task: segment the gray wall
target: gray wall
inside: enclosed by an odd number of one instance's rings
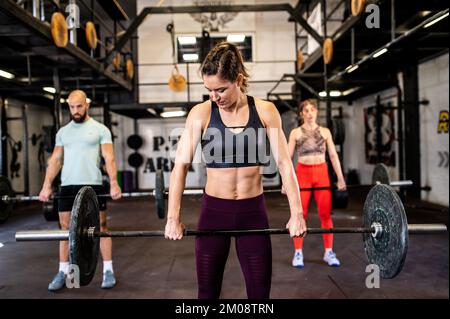
[[[419,98],[429,100],[430,104],[427,106],[422,105],[420,108],[421,128],[421,169],[422,183],[432,187],[432,192],[422,192],[422,198],[431,202],[448,206],[449,204],[449,169],[448,165],[449,159],[449,137],[448,133],[438,133],[439,115],[441,111],[449,111],[449,55],[447,54],[419,65]]]
[[[34,105],[28,103],[26,107],[29,138],[28,142],[29,152],[29,177],[30,193],[35,194],[40,191],[45,173],[45,171],[40,171],[38,157],[39,141],[36,146],[33,146],[30,139],[34,132],[36,135],[43,134],[42,126],[47,125],[52,125],[53,121],[49,110],[40,106]],[[15,177],[11,176],[10,164],[12,157],[12,152],[8,142],[8,148],[7,152],[8,160],[8,177],[11,181],[14,191],[20,192],[24,191],[24,173],[25,163],[23,158],[24,148],[23,134],[24,130],[22,121],[18,120],[8,121],[8,132],[12,139],[16,141],[22,141],[22,151],[18,154],[18,158],[17,162],[20,163],[19,177]],[[22,106],[26,103],[12,99],[7,99],[7,110],[6,108],[7,117],[18,117],[22,116]],[[46,160],[50,154],[45,152]]]
[[[211,36],[232,33],[244,34],[253,36],[253,63],[245,63],[251,76],[250,81],[273,80],[273,83],[250,83],[249,94],[262,98],[266,97],[267,92],[271,89],[284,73],[295,73],[295,62],[296,58],[295,45],[294,23],[288,21],[289,15],[285,12],[247,12],[240,13],[219,32],[211,33]],[[197,22],[188,14],[163,14],[149,16],[138,29],[139,43],[139,83],[167,83],[173,69],[172,65],[147,65],[156,64],[173,63],[171,38],[166,29],[167,24],[174,22],[176,36],[181,35],[201,35],[201,24]],[[161,102],[187,101],[187,92],[173,93],[166,84],[159,86],[140,86],[140,103]],[[207,93],[202,83],[192,85],[190,93],[191,101],[202,101],[202,95]],[[193,82],[201,82],[198,63],[191,63],[189,67],[189,80]],[[137,0],[138,12],[147,6],[156,5],[157,1],[149,0]],[[178,5],[193,5],[192,1],[171,0],[173,1],[164,1],[163,6]],[[254,1],[235,1],[235,4],[253,4],[278,3],[275,1],[252,0]],[[291,92],[292,81],[281,84],[277,92]],[[180,73],[187,77],[186,64],[179,64]],[[294,5],[298,1],[285,1]],[[264,61],[276,61],[272,63],[264,63]]]
[[[421,146],[421,159],[422,185],[428,185],[432,187],[432,192],[422,192],[422,198],[428,202],[449,206],[448,186],[449,188],[448,160],[449,144],[448,133],[438,133],[439,115],[441,111],[449,111],[448,53],[419,65],[419,100],[429,100],[431,104],[420,106],[421,129],[421,140],[417,141]],[[344,120],[346,127],[346,140],[344,146],[345,159],[343,163],[344,170],[356,169],[360,173],[361,183],[370,183],[373,165],[366,163],[364,148],[364,108],[375,105],[377,94],[381,97],[382,103],[386,105],[391,102],[393,106],[397,105],[396,95],[397,91],[394,87],[373,95],[356,100],[350,105],[344,106]],[[390,166],[389,170],[393,180],[398,179],[398,156],[396,156],[396,166]],[[398,143],[395,140],[394,144],[398,155]],[[395,118],[395,127],[398,125]]]

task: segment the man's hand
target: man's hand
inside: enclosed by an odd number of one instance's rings
[[[44,185],[39,194],[39,200],[43,202],[45,202],[49,201],[51,196],[52,196],[52,190],[51,186]]]
[[[110,186],[110,195],[113,200],[116,200],[121,198],[122,197],[122,193],[120,188],[118,184],[116,183],[112,183]]]

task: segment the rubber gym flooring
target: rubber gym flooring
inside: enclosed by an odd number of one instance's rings
[[[58,270],[58,242],[15,242],[14,235],[17,230],[36,229],[58,229],[58,223],[45,221],[39,203],[30,203],[16,208],[10,219],[0,226],[0,243],[4,244],[0,249],[0,299],[15,298],[49,299],[54,298],[79,298],[100,299],[104,298],[191,299],[197,298],[194,247],[194,237],[187,237],[178,242],[167,241],[163,238],[113,238],[113,260],[117,283],[116,287],[110,290],[100,289],[102,276],[101,257],[96,275],[90,285],[79,289],[64,289],[55,293],[47,291],[47,286]],[[380,281],[380,288],[367,289],[365,268],[367,263],[360,234],[339,234],[334,236],[334,250],[341,262],[341,268],[331,268],[322,261],[323,245],[321,235],[308,235],[304,246],[305,266],[302,270],[291,267],[293,248],[291,239],[286,235],[272,235],[273,268],[271,298],[278,299],[344,298],[355,299],[428,298],[449,298],[449,239],[448,234],[411,235],[407,258],[402,272],[393,279]],[[164,229],[165,221],[157,218],[154,212],[154,203],[146,197],[109,202],[108,226],[111,230]],[[224,276],[221,298],[229,299],[246,298],[245,286],[236,253],[232,244]],[[346,210],[335,210],[332,216],[335,227],[360,226],[363,202],[366,194],[353,192],[349,206]],[[289,213],[286,197],[280,194],[265,194],[271,228],[282,228],[287,221]],[[185,196],[182,206],[182,221],[189,229],[195,229],[201,196]],[[408,223],[448,223],[448,214],[414,209],[407,209]],[[315,208],[312,204],[308,218],[308,227],[320,227],[320,222]]]

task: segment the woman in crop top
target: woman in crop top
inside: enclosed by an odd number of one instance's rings
[[[303,120],[303,124],[299,127],[291,131],[288,144],[290,157],[294,156],[295,149],[297,149],[297,162],[296,173],[298,182],[301,192],[301,199],[303,207],[304,218],[306,219],[312,191],[306,191],[301,189],[307,188],[326,187],[330,186],[330,181],[325,156],[326,149],[328,152],[330,160],[337,177],[337,188],[342,191],[347,187],[344,179],[338,154],[337,154],[330,130],[317,124],[317,117],[318,111],[316,103],[312,100],[305,100],[300,105],[300,115]],[[331,189],[313,190],[321,223],[322,228],[332,228],[333,224],[331,219],[332,197]],[[333,245],[333,234],[323,234],[325,253],[323,259],[328,265],[336,267],[340,265],[340,263],[332,249]],[[293,238],[295,251],[292,263],[294,267],[301,268],[304,266],[302,249],[303,245],[303,237]]]
[[[198,224],[198,230],[264,229],[269,227],[263,192],[261,172],[266,161],[265,150],[267,138],[270,142],[270,147],[287,191],[290,207],[290,218],[286,226],[289,230],[291,237],[303,235],[306,230],[299,191],[295,178],[295,173],[289,156],[286,139],[282,131],[280,114],[272,103],[246,95],[248,76],[241,54],[235,45],[223,41],[215,46],[206,57],[200,69],[204,84],[211,99],[193,107],[188,116],[185,127],[177,148],[175,163],[170,179],[167,223],[165,229],[165,238],[176,241],[183,237],[183,226],[180,220],[180,207],[187,173],[192,161],[197,145],[201,142],[203,157],[206,164],[207,177]],[[272,262],[270,235],[236,235],[235,244],[245,281],[247,296],[252,299],[264,299],[270,297]],[[195,245],[198,291],[198,298],[216,299],[220,297],[223,275],[232,239],[228,236],[197,236]]]

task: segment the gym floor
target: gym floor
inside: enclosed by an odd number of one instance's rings
[[[108,290],[101,289],[101,263],[97,269],[96,275],[90,285],[79,289],[64,289],[56,293],[47,292],[47,286],[56,272],[58,265],[58,242],[15,242],[14,235],[17,230],[36,229],[58,229],[58,222],[46,222],[40,211],[39,202],[16,208],[10,219],[0,227],[0,243],[4,244],[0,249],[0,298],[30,298],[35,299],[72,298],[193,299],[197,297],[194,246],[194,238],[188,236],[180,242],[173,242],[160,238],[118,238],[113,240],[113,258],[115,274],[118,282],[115,288]],[[348,299],[421,298],[432,299],[449,298],[449,239],[448,234],[411,235],[407,258],[402,272],[393,279],[380,281],[380,288],[366,289],[366,260],[360,234],[339,234],[334,236],[334,250],[341,261],[341,268],[330,268],[322,261],[323,247],[321,235],[309,235],[304,243],[305,269],[296,269],[291,266],[293,251],[292,240],[286,235],[272,235],[273,265],[271,299],[302,299],[319,298]],[[108,225],[111,230],[164,229],[165,221],[157,218],[154,212],[154,203],[146,198],[134,199],[123,199],[117,202],[109,202],[109,212]],[[221,298],[229,299],[246,298],[245,286],[236,253],[232,245],[225,271]],[[353,192],[348,209],[334,211],[332,216],[335,226],[359,227],[361,223],[362,202],[366,194]],[[286,197],[273,193],[266,196],[271,228],[284,228],[289,212]],[[195,230],[200,201],[200,196],[184,196],[182,208],[182,220],[187,227]],[[413,209],[407,209],[408,223],[448,223],[448,213],[434,213]],[[321,227],[316,210],[312,206],[308,218],[308,227]]]

